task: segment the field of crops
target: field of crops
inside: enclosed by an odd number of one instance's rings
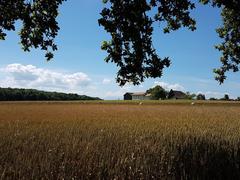
[[[42,102],[9,103],[5,102],[0,103],[0,179],[240,179],[240,103],[227,102],[196,102],[193,106],[190,102],[177,101],[166,101],[162,103],[152,102],[144,102],[140,106],[139,102],[132,102],[118,103],[113,101],[105,102],[87,102],[56,102],[52,103]]]

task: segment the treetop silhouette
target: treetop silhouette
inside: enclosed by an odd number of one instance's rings
[[[195,2],[188,0],[103,0],[106,6],[101,13],[101,17],[98,21],[100,26],[104,26],[105,31],[111,35],[111,41],[103,41],[101,48],[107,52],[106,62],[114,62],[119,68],[116,79],[118,84],[122,86],[129,82],[135,85],[139,84],[147,78],[154,78],[161,77],[163,73],[163,69],[170,66],[170,57],[165,57],[161,58],[156,52],[152,42],[153,24],[159,22],[166,25],[163,29],[163,33],[169,33],[183,27],[185,27],[193,31],[196,29],[196,22],[190,15],[190,11],[195,8]],[[40,48],[46,52],[46,59],[49,60],[53,58],[53,51],[57,51],[57,46],[54,42],[54,38],[57,36],[59,28],[56,19],[58,15],[58,7],[66,0],[0,0],[0,39],[5,41],[6,31],[15,30],[15,22],[19,20],[23,23],[20,33],[21,44],[24,51],[30,51],[31,48]],[[216,80],[223,83],[226,78],[226,72],[231,71],[235,72],[239,71],[240,57],[240,0],[198,0],[204,4],[210,4],[215,7],[221,8],[222,12],[221,14],[223,22],[222,26],[216,30],[220,38],[223,40],[221,44],[215,46],[222,54],[220,60],[223,65],[219,68],[213,70],[216,74]]]

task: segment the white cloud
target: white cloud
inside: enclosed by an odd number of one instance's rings
[[[58,90],[66,92],[81,91],[81,88],[84,88],[90,85],[91,79],[89,78],[87,74],[81,72],[73,73],[64,73],[46,69],[35,67],[37,66],[30,65],[14,64],[10,64],[5,67],[1,69],[1,72],[6,73],[6,75],[4,79],[0,80],[0,86],[5,87],[15,87],[30,88],[34,88],[46,90]]]
[[[102,84],[106,85],[111,84],[112,80],[107,78],[104,78],[102,82]]]
[[[170,84],[170,83],[155,81],[157,82],[154,82],[155,87],[156,85],[160,85],[162,87],[167,90],[172,90],[170,89],[177,90],[183,91],[185,88],[181,85],[177,83],[175,84]]]
[[[108,99],[119,99],[123,97],[123,93],[124,94],[127,92],[120,90],[116,90],[118,91],[109,91],[105,93],[105,98]]]
[[[115,87],[114,89],[111,89],[103,93],[102,95],[104,99],[114,100],[119,99],[123,99],[123,95],[127,92],[136,92],[141,91],[139,90],[143,88],[139,87],[135,87],[128,84],[122,87],[116,86]]]

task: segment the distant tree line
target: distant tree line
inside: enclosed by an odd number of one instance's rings
[[[175,95],[171,94],[173,93],[173,90],[168,91],[166,90],[162,87],[158,85],[146,91],[149,94],[151,94],[151,99],[153,100],[157,100],[162,99],[160,100],[169,99],[173,99],[171,98]],[[192,100],[206,100],[206,99],[205,95],[201,93],[197,94],[192,93],[188,92],[185,92],[181,99]],[[211,97],[209,100],[213,100],[230,101],[240,101],[240,97],[238,97],[235,99],[230,99],[228,94],[225,94],[224,97],[219,99]]]
[[[27,89],[9,88],[0,88],[0,101],[66,101],[85,100],[101,100],[100,98],[96,97],[91,97],[84,95],[72,94],[71,92],[70,94],[55,92],[49,92],[32,89]]]
[[[225,94],[224,97],[217,99],[218,98],[214,98],[212,97],[208,99],[211,100],[215,100],[228,101],[240,101],[240,97],[238,97],[235,99],[230,99],[229,95],[227,94]]]

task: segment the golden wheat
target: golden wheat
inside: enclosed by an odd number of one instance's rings
[[[130,103],[118,104],[114,102],[104,103],[100,102],[94,103],[34,103],[29,102],[25,103],[0,103],[0,179],[235,179],[240,177],[240,103],[211,103],[197,102],[192,107],[191,102],[179,103],[144,103],[140,106],[136,103]]]

